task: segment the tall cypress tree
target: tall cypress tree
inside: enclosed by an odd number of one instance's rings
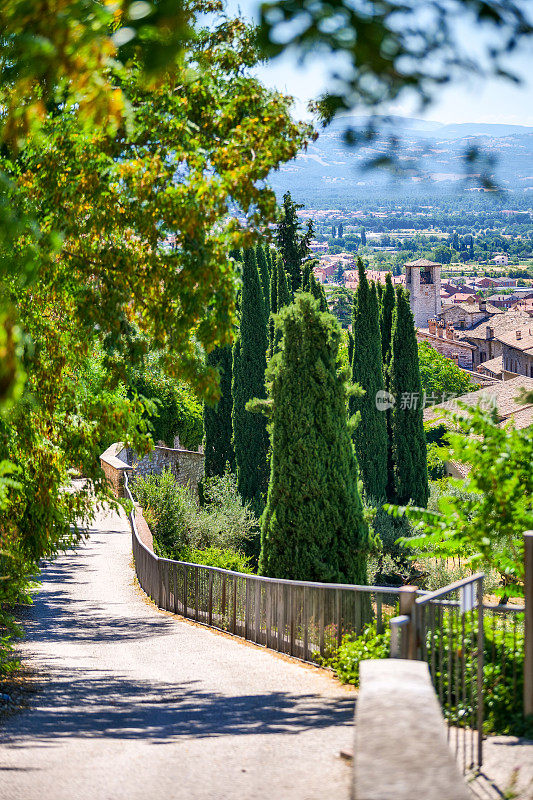
[[[292,293],[289,282],[287,273],[284,267],[282,259],[278,256],[277,271],[277,306],[278,312],[286,305],[290,304],[292,301]]]
[[[354,414],[359,410],[361,417],[353,435],[355,450],[366,496],[375,503],[385,499],[387,479],[387,453],[388,443],[386,414],[376,407],[376,393],[384,391],[384,382],[379,321],[379,308],[375,284],[369,285],[362,261],[358,259],[359,280],[354,307],[352,328],[354,340],[352,363],[352,381],[364,390],[363,396],[351,396],[349,402],[350,413]]]
[[[353,361],[354,344],[354,340],[352,332],[348,330],[348,359],[350,367],[351,369]]]
[[[243,499],[249,501],[256,514],[260,514],[263,509],[268,477],[267,457],[268,443],[265,420],[245,408],[249,399],[265,397],[265,380],[267,337],[267,329],[263,293],[254,250],[244,250],[240,330],[233,349],[233,374],[232,378],[233,410],[232,414],[233,432],[233,442],[237,472],[238,489]]]
[[[283,336],[281,350],[269,364],[270,395],[271,469],[267,503],[262,519],[260,573],[279,578],[356,583],[366,583],[366,553],[368,545],[368,531],[358,490],[358,470],[347,423],[345,377],[337,372],[337,359],[341,331],[333,315],[319,312],[318,303],[309,294],[300,293],[292,304],[281,311],[278,317]]]
[[[297,211],[304,206],[293,202],[290,192],[284,194],[281,212],[281,218],[277,226],[276,241],[282,257],[285,269],[289,276],[291,290],[294,292],[301,288],[302,277],[301,272],[302,259],[301,244],[303,238],[300,234],[300,224],[298,219]]]
[[[269,341],[268,354],[269,359],[274,354],[275,348],[275,344],[276,330],[274,320],[274,316],[278,310],[278,259],[273,257],[270,273],[270,284],[269,303],[270,311],[268,325],[268,339]]]
[[[419,369],[418,350],[413,316],[411,311],[408,294],[400,287],[396,289],[396,302],[393,315],[391,358],[389,369],[389,390],[395,399],[395,404],[391,414],[391,429],[394,482],[394,501],[403,506],[412,500],[415,506],[425,507],[429,496],[426,443],[423,422],[422,392]]]
[[[391,274],[387,273],[386,278],[385,287],[382,293],[380,313],[380,323],[382,350],[382,357],[384,365],[389,365],[390,356],[393,310],[394,310],[395,300],[394,288]]]
[[[220,376],[220,389],[221,395],[216,407],[204,405],[204,427],[205,477],[223,475],[227,464],[234,470],[234,453],[232,441],[232,407],[233,403],[231,390],[232,380],[232,349],[229,345],[224,347],[216,347],[207,357],[207,363],[218,369]]]
[[[266,317],[268,318],[270,311],[270,273],[265,248],[259,243],[256,248],[256,258],[261,281],[265,306]]]
[[[390,392],[389,381],[389,372],[388,367],[390,362],[391,352],[392,323],[395,304],[395,296],[394,287],[392,281],[392,277],[389,272],[386,277],[385,287],[382,293],[380,312],[380,323],[382,350],[382,354],[384,366],[385,389]],[[392,450],[392,410],[388,408],[385,412],[387,423],[388,445],[387,474],[387,498],[392,501],[394,498],[394,468]]]
[[[308,280],[308,288],[306,289],[319,303],[320,312],[328,312],[328,307],[325,292],[323,286],[317,280],[313,272],[311,270]]]

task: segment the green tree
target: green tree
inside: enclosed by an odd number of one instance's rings
[[[246,410],[246,405],[251,398],[265,398],[265,372],[266,366],[267,332],[263,293],[254,250],[244,250],[240,325],[239,334],[233,349],[233,367],[232,384],[233,406],[232,416],[234,448],[239,492],[244,501],[249,501],[252,509],[258,517],[263,510],[268,478],[267,458],[268,438],[265,419]]]
[[[205,464],[205,478],[224,475],[227,464],[233,471],[234,467],[234,452],[232,438],[233,434],[232,425],[232,415],[233,401],[231,389],[232,385],[232,348],[227,346],[222,348],[217,347],[207,356],[209,364],[220,373],[220,399],[214,407],[204,403],[203,415],[205,435],[204,442]]]
[[[360,232],[361,245],[364,246],[367,244],[366,231],[364,227],[361,227]]]
[[[279,220],[276,232],[276,242],[282,257],[285,270],[289,278],[289,288],[293,293],[302,287],[302,264],[309,255],[309,242],[314,232],[312,221],[309,221],[306,232],[302,234],[297,212],[303,205],[294,203],[289,191],[284,196]]]
[[[426,342],[421,342],[418,347],[419,365],[422,390],[426,395],[428,404],[442,401],[444,395],[453,396],[459,396],[479,388],[479,385],[473,384],[467,374],[462,370],[451,360],[434,349]]]
[[[292,301],[292,293],[287,272],[284,267],[283,259],[278,255],[277,272],[277,308],[278,312],[286,305],[290,304]]]
[[[321,283],[319,283],[312,271],[309,275],[308,286],[304,289],[307,291],[319,302],[319,308],[321,312],[326,312],[329,310],[324,289]]]
[[[345,329],[351,324],[352,318],[352,310],[354,295],[353,291],[341,286],[332,288],[328,293],[328,304],[331,311],[340,323],[342,328]]]
[[[349,403],[350,414],[355,415],[358,411],[361,416],[353,435],[355,449],[366,497],[372,502],[378,502],[384,500],[387,481],[387,454],[388,444],[386,415],[376,404],[376,399],[384,390],[384,381],[379,318],[379,309],[375,284],[369,285],[362,261],[358,259],[359,282],[356,294],[358,299],[354,304],[352,329],[354,341],[352,364],[352,381],[364,390],[363,396],[351,396]]]
[[[433,258],[437,263],[446,264],[450,264],[452,257],[452,252],[448,246],[442,243],[434,249],[433,254]]]
[[[330,314],[320,313],[317,301],[307,294],[298,294],[294,303],[281,311],[278,320],[283,332],[281,351],[271,360],[268,370],[269,400],[265,405],[270,413],[271,469],[267,503],[262,519],[260,572],[271,577],[350,583],[366,583],[366,554],[368,547],[368,533],[358,489],[358,471],[346,417],[346,390],[343,375],[338,375],[337,366],[340,331],[338,324]]]
[[[418,350],[413,317],[410,307],[408,295],[401,286],[396,288],[396,301],[393,316],[391,358],[389,369],[389,390],[396,401],[391,414],[391,431],[395,502],[403,505],[411,501],[417,506],[426,506],[429,494],[426,445],[423,423],[422,394],[418,358]]]
[[[268,318],[270,311],[270,272],[266,252],[266,248],[259,243],[256,248],[256,257],[263,291],[263,295],[265,303],[265,310],[267,318]]]
[[[150,406],[150,413],[146,413],[145,417],[150,424],[153,439],[155,442],[162,441],[168,446],[172,448],[175,437],[179,437],[180,446],[189,449],[196,450],[201,443],[203,435],[202,404],[186,384],[180,383],[167,374],[161,362],[161,354],[152,352],[147,355],[142,366],[133,369],[129,380],[128,391],[130,397],[140,396],[151,401]]]
[[[276,330],[274,318],[275,315],[278,311],[278,265],[279,261],[277,257],[272,258],[272,264],[270,272],[270,282],[269,305],[270,311],[268,323],[268,356],[270,359],[275,351],[276,339]]]
[[[382,357],[384,365],[388,365],[390,358],[392,330],[392,323],[395,300],[394,288],[391,274],[387,273],[386,278],[385,287],[382,293],[380,309],[380,325],[382,352]]]
[[[343,226],[341,222],[338,227],[338,238],[343,238]]]
[[[495,569],[501,577],[502,594],[523,594],[524,565],[523,532],[533,528],[533,427],[517,430],[510,424],[502,427],[497,412],[477,407],[463,408],[451,418],[449,424],[452,430],[448,435],[448,444],[439,452],[444,460],[452,460],[470,467],[466,480],[451,480],[451,485],[461,491],[444,494],[436,511],[406,509],[407,516],[416,523],[415,536],[404,543],[416,549],[418,559],[421,553],[430,557],[444,558],[463,557],[473,571]]]
[[[150,446],[145,417],[153,411],[135,395],[127,396],[128,379],[150,350],[161,354],[161,366],[170,381],[190,380],[203,398],[218,399],[216,372],[206,361],[208,351],[231,342],[238,272],[228,254],[250,238],[228,215],[229,209],[240,208],[256,231],[275,220],[275,194],[262,183],[268,172],[296,154],[305,138],[304,128],[291,122],[288,99],[264,88],[250,72],[258,59],[253,31],[240,20],[222,18],[218,4],[176,5],[175,13],[156,3],[141,25],[127,14],[132,3],[120,1],[113,7],[90,0],[33,10],[17,0],[7,0],[0,9],[2,63],[10,66],[0,76],[1,121],[0,182],[0,366],[2,410],[0,460],[10,461],[16,476],[5,495],[5,479],[0,477],[2,559],[0,604],[38,570],[39,558],[49,557],[82,535],[79,523],[91,517],[96,500],[109,496],[99,461],[100,443],[121,440],[143,454]],[[89,363],[97,346],[103,347],[103,364],[96,388],[88,392]],[[78,492],[64,492],[73,464],[88,478]],[[202,11],[215,12],[209,26],[202,28]],[[124,333],[131,324],[141,333],[136,341]],[[154,74],[155,63],[164,52],[164,70]],[[130,48],[117,46],[122,34],[128,34]],[[179,20],[197,29],[188,33]],[[150,51],[155,57],[149,70],[147,64]],[[116,31],[125,19],[128,30]]]

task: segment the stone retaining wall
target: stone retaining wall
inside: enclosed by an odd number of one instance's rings
[[[156,446],[152,452],[139,459],[133,451],[124,447],[123,443],[113,443],[100,457],[101,466],[110,484],[115,497],[124,497],[124,472],[130,470],[133,477],[140,475],[144,477],[151,474],[160,474],[166,469],[170,469],[177,484],[189,487],[197,497],[198,491],[198,485],[204,474],[204,463],[205,457],[203,453],[176,448],[170,448],[162,446]]]
[[[151,474],[160,474],[165,470],[170,470],[174,477],[177,484],[189,487],[194,494],[198,494],[198,485],[204,474],[204,462],[205,458],[204,453],[160,446],[156,446],[152,452],[138,460],[133,452],[128,451],[128,463],[134,465],[134,474],[144,477]]]

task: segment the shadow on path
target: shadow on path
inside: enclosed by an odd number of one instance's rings
[[[352,724],[354,698],[338,699],[320,698],[307,694],[294,694],[280,691],[256,694],[229,696],[199,688],[196,681],[174,684],[134,680],[96,670],[91,673],[84,669],[82,678],[73,671],[54,670],[47,678],[42,690],[35,699],[35,706],[30,714],[18,719],[15,731],[5,730],[4,741],[11,746],[46,745],[64,737],[141,739],[156,743],[166,743],[181,737],[196,738],[258,734],[297,734],[306,730]]]

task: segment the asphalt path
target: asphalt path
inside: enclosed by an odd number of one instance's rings
[[[21,647],[24,661],[39,677],[39,690],[32,696],[29,708],[8,718],[0,729],[0,800],[140,800],[264,798],[271,800],[319,800],[350,797],[351,765],[338,756],[341,749],[352,748],[354,694],[324,672],[156,610],[135,584],[131,560],[131,538],[126,516],[108,511],[100,513],[85,544],[55,560],[42,571],[42,586],[25,619],[26,639]]]

